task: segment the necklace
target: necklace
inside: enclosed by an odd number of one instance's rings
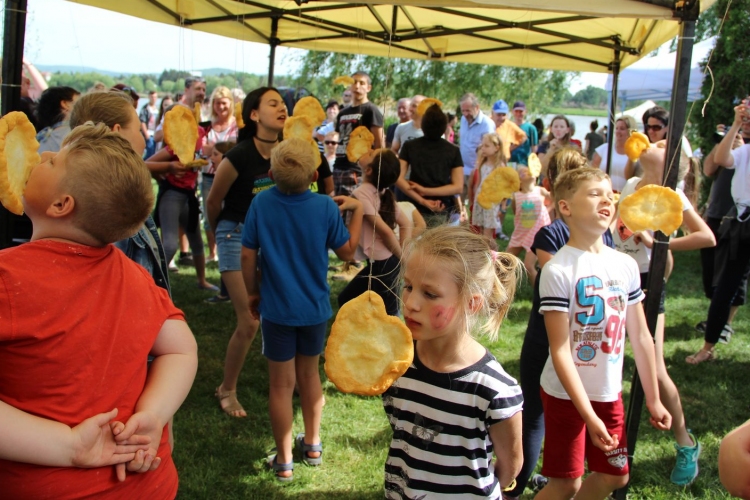
[[[258,141],[269,144],[275,144],[277,141],[278,143],[278,138],[273,140],[269,140],[263,139],[257,136],[253,137]]]

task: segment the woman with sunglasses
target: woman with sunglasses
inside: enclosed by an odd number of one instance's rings
[[[339,136],[338,132],[334,131],[329,131],[325,136],[323,141],[324,149],[324,155],[330,166],[335,162],[336,154],[336,150],[339,143]]]
[[[648,137],[652,144],[666,139],[669,129],[669,112],[664,108],[660,106],[655,106],[646,110],[642,118],[644,128],[644,132]],[[634,163],[628,160],[625,170],[625,178],[629,179],[635,176],[642,177],[643,171],[638,163]],[[686,137],[683,134],[682,143],[682,148],[683,152],[688,158],[692,157],[692,149]],[[684,186],[677,186],[682,188]]]

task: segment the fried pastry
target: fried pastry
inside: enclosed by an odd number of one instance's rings
[[[307,116],[303,115],[297,116],[296,115],[286,119],[283,130],[283,138],[286,139],[294,137],[307,141],[311,140],[314,128],[314,125],[311,119]]]
[[[542,166],[541,162],[536,153],[530,153],[528,157],[527,164],[530,173],[533,177],[538,178],[541,173]]]
[[[354,79],[350,76],[344,75],[336,77],[333,81],[334,85],[340,85],[347,86],[347,87],[353,84],[354,83]]]
[[[242,111],[243,109],[242,102],[239,102],[234,104],[234,115],[238,129],[242,129],[245,125],[244,120],[242,116]]]
[[[442,107],[442,103],[440,100],[433,98],[425,98],[419,104],[416,111],[418,116],[423,116],[424,114],[430,106],[435,105]]]
[[[683,219],[683,207],[681,199],[675,191],[666,187],[655,185],[648,185],[639,189],[633,194],[625,198],[619,203],[620,217],[630,231],[637,232],[647,230],[659,230],[668,235],[674,232],[681,226]]]
[[[325,352],[325,370],[328,377],[341,392],[370,396],[379,395],[386,391],[396,379],[403,375],[412,363],[414,351],[412,335],[407,326],[398,318],[387,314],[383,300],[379,295],[371,291],[367,291],[341,307],[332,326]]]
[[[202,118],[201,115],[201,103],[196,103],[194,104],[193,113],[196,123],[200,123]]]
[[[494,205],[505,199],[511,198],[512,194],[520,189],[520,179],[518,173],[513,168],[507,167],[497,167],[488,175],[482,183],[480,191],[476,201],[485,209],[489,209]]]
[[[350,135],[346,150],[348,160],[353,163],[357,162],[360,158],[371,150],[374,142],[374,136],[366,126],[359,126],[352,131]]]
[[[164,121],[164,139],[166,143],[172,150],[182,164],[187,166],[195,159],[195,150],[198,137],[198,124],[192,111],[185,106],[177,105],[165,114]]]
[[[625,152],[629,159],[633,162],[637,161],[642,153],[644,151],[650,147],[650,142],[647,136],[639,132],[632,132],[628,139],[626,141],[624,145]]]
[[[11,112],[0,118],[0,203],[11,212],[18,215],[23,214],[22,196],[31,171],[41,161],[38,152],[39,144],[36,139],[36,131],[24,113],[20,112]]]
[[[315,97],[309,96],[301,99],[294,105],[293,116],[306,116],[310,118],[313,124],[313,128],[316,128],[320,126],[326,118],[326,114],[318,100]]]

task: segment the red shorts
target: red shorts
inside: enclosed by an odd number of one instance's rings
[[[589,471],[618,476],[628,475],[629,470],[628,463],[627,442],[625,432],[625,414],[621,393],[615,402],[590,402],[597,416],[603,421],[610,435],[618,434],[620,447],[606,453],[594,446],[581,416],[571,401],[551,396],[540,390],[544,409],[545,435],[542,475],[555,478],[581,478],[585,472],[583,460],[587,461]]]

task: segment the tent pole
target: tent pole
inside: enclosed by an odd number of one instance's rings
[[[687,102],[689,87],[690,70],[695,31],[695,21],[700,11],[698,0],[686,2],[685,11],[678,13],[682,19],[680,27],[671,101],[669,130],[666,154],[666,163],[663,184],[668,187],[676,188],[683,133],[687,117]],[[648,281],[646,288],[649,292],[645,302],[646,319],[650,331],[653,336],[657,324],[659,300],[664,286],[664,277],[667,261],[669,237],[658,230],[654,236],[655,243],[653,246]],[[641,414],[644,400],[644,394],[637,369],[634,369],[631,391],[626,420],[626,432],[628,443],[628,460],[631,465],[635,452]],[[628,485],[615,492],[615,499],[626,500]]]
[[[613,151],[616,107],[618,91],[618,84],[620,69],[620,51],[616,50],[614,60],[611,66],[613,78],[609,112],[609,122],[606,140],[608,145],[608,149],[606,161],[606,172],[608,176],[610,174]]]
[[[2,102],[2,116],[11,111],[20,109],[23,52],[26,23],[27,0],[5,0],[2,66],[2,80],[3,84],[0,91],[0,98]],[[10,247],[12,242],[14,216],[0,205],[0,249]]]
[[[276,47],[280,44],[280,40],[277,36],[278,26],[278,17],[274,16],[272,19],[271,36],[269,40],[270,48],[269,59],[268,82],[268,87],[273,86],[274,74],[275,63]]]

